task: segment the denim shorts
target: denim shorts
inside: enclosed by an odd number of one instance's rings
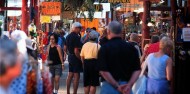
[[[50,73],[51,73],[53,78],[56,76],[61,76],[62,74],[62,65],[60,64],[58,65],[50,65],[49,67]]]
[[[112,85],[105,81],[104,81],[101,83],[100,94],[122,94],[116,90]],[[127,82],[125,81],[119,81],[119,83],[118,81],[119,85],[127,84]],[[132,94],[132,93],[133,92],[129,93]]]

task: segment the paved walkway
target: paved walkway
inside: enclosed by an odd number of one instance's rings
[[[63,74],[60,80],[60,86],[59,93],[57,94],[67,94],[66,89],[66,80],[68,72],[68,61],[66,61],[65,64],[65,71],[64,69]],[[79,82],[80,84],[79,83],[78,93],[76,94],[84,94],[83,81],[83,73],[81,73],[81,77]],[[73,93],[73,89],[71,84],[70,94],[71,93],[72,94]],[[98,86],[96,94],[99,94],[99,88]]]

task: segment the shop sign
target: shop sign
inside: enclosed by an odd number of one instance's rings
[[[41,7],[41,11],[42,15],[52,15],[50,16],[55,15],[60,15],[61,13],[61,2],[42,2]]]
[[[57,21],[61,20],[61,17],[59,16],[53,16],[51,17],[52,21]]]
[[[130,3],[130,0],[101,0],[101,3]]]
[[[183,40],[186,41],[190,41],[190,28],[183,28]]]
[[[43,23],[51,23],[51,16],[40,16],[40,22]]]

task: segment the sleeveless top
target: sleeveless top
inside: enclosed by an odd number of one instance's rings
[[[51,47],[50,45],[49,53],[49,57],[48,57],[50,61],[54,62],[53,63],[49,65],[56,65],[61,64],[61,62],[57,48],[57,46]]]
[[[147,63],[148,67],[148,77],[154,79],[166,79],[166,65],[167,63],[166,62],[169,57],[170,56],[164,55],[160,57],[156,57],[155,58],[154,53],[151,53],[147,58],[145,62]]]

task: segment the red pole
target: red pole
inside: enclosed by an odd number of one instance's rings
[[[150,1],[143,1],[143,5],[144,9],[142,20],[143,24],[142,22],[142,47],[144,47],[145,43],[145,39],[149,39],[150,38],[149,27],[147,25],[148,23],[147,18],[150,18]]]
[[[21,30],[25,32],[27,35],[27,19],[28,21],[27,16],[27,0],[22,0],[22,17],[21,22],[22,22],[21,26]]]
[[[34,20],[37,30],[38,30],[42,29],[40,27],[40,16],[39,5],[38,7],[39,3],[39,0],[35,0],[35,2],[34,7],[36,11],[35,20]]]

